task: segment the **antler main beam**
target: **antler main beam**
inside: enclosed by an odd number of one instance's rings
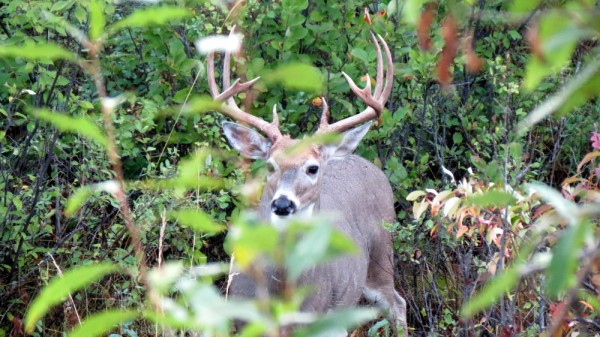
[[[224,58],[222,82],[223,84],[223,90],[221,93],[216,82],[215,76],[214,53],[209,53],[207,60],[207,74],[208,82],[211,94],[215,100],[223,102],[222,108],[222,112],[229,117],[235,120],[249,125],[259,130],[273,142],[282,136],[279,128],[279,124],[276,111],[274,106],[273,113],[273,122],[269,123],[262,119],[240,109],[232,96],[248,90],[261,78],[257,77],[247,82],[242,82],[237,78],[231,86],[231,82],[230,75],[231,71],[230,66],[230,53],[226,52]],[[234,34],[235,27],[231,30],[230,35]]]
[[[372,39],[377,51],[377,75],[375,89],[372,93],[370,77],[367,73],[366,77],[367,81],[365,88],[360,89],[350,77],[346,73],[342,72],[354,94],[367,104],[367,108],[358,114],[339,121],[333,124],[328,124],[329,116],[329,110],[326,102],[323,106],[323,111],[319,128],[317,133],[340,132],[345,131],[355,126],[379,117],[391,93],[393,84],[393,63],[391,53],[387,44],[383,38],[378,34],[376,38],[372,32],[371,35]],[[380,43],[385,53],[385,57],[386,69],[384,82],[383,58]]]

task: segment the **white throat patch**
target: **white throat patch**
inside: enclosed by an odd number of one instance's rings
[[[288,224],[292,220],[303,220],[312,217],[314,208],[314,204],[310,204],[297,212],[289,216],[279,216],[271,212],[271,223],[276,229],[280,231],[286,229]]]

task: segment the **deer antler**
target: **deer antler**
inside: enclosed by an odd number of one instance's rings
[[[364,89],[360,89],[350,77],[346,73],[342,72],[354,94],[367,104],[367,108],[358,114],[339,121],[333,124],[329,124],[329,109],[323,98],[323,110],[319,128],[317,133],[338,132],[343,132],[355,126],[379,117],[391,93],[393,82],[393,63],[391,53],[384,39],[379,34],[377,37],[371,32],[372,39],[377,51],[377,76],[376,81],[375,90],[372,94],[370,76],[366,74],[367,82]],[[381,48],[379,44],[378,38],[385,52],[386,70],[384,84],[383,58]]]
[[[273,122],[269,123],[262,119],[244,111],[239,107],[233,98],[234,95],[249,89],[261,78],[257,77],[249,81],[243,83],[237,78],[231,86],[230,83],[230,52],[226,52],[224,58],[222,82],[224,91],[220,92],[215,78],[214,53],[209,53],[207,60],[207,75],[209,87],[212,95],[215,100],[223,102],[222,108],[222,112],[226,115],[235,120],[249,125],[259,130],[273,142],[282,136],[280,131],[275,105],[273,109]],[[229,35],[234,34],[235,27],[233,27]]]

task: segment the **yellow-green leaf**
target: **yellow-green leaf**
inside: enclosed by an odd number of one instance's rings
[[[506,192],[498,190],[490,190],[482,194],[476,194],[469,197],[465,200],[465,205],[474,205],[482,208],[497,207],[501,207],[509,205],[514,204],[516,200],[512,195]]]
[[[60,59],[69,60],[73,60],[77,58],[75,54],[56,44],[52,43],[34,43],[30,41],[22,45],[0,45],[0,57],[23,58],[31,60],[56,60]]]
[[[568,227],[564,232],[558,243],[552,250],[552,259],[546,273],[546,286],[547,294],[554,298],[558,297],[559,293],[575,283],[575,273],[579,265],[578,260],[582,252],[582,248],[585,238],[593,235],[590,229],[589,221],[584,220]]]
[[[138,311],[109,310],[101,313],[94,314],[82,321],[81,325],[74,329],[69,333],[68,337],[90,337],[101,336],[113,329],[115,325],[128,321],[131,321],[142,314]]]
[[[90,0],[90,27],[89,32],[90,40],[94,41],[95,40],[102,35],[104,28],[106,24],[106,21],[104,13],[104,0]]]
[[[170,21],[180,20],[191,16],[192,12],[185,8],[170,6],[162,6],[158,7],[153,7],[142,10],[135,11],[134,13],[119,21],[109,28],[112,33],[127,27],[141,27],[162,25]]]
[[[74,213],[78,211],[81,206],[82,206],[92,193],[92,190],[90,186],[81,186],[68,198],[65,209],[65,215],[70,218]]]
[[[477,295],[467,302],[461,311],[461,316],[468,318],[472,317],[475,314],[487,308],[498,301],[499,298],[507,292],[513,289],[517,285],[519,278],[518,265],[514,265],[505,270],[499,275],[493,278]]]
[[[54,277],[41,291],[33,301],[27,312],[25,320],[25,330],[31,334],[37,321],[41,319],[51,307],[62,302],[70,294],[84,287],[106,275],[118,270],[117,265],[106,263],[95,264],[76,267],[66,271],[63,275]]]
[[[83,116],[77,117],[73,117],[63,114],[53,112],[47,109],[39,109],[29,112],[34,116],[50,123],[59,129],[64,132],[75,133],[79,134],[105,147],[107,146],[108,142],[106,137],[102,130],[90,119]]]
[[[170,216],[174,218],[179,222],[184,225],[196,231],[204,233],[208,233],[212,234],[221,232],[225,230],[224,226],[214,223],[213,219],[211,219],[209,215],[199,210],[193,209],[185,209],[182,210],[170,212]]]
[[[286,88],[310,92],[320,92],[322,89],[323,80],[321,74],[314,66],[302,63],[298,63],[296,62],[283,65],[263,75],[263,77],[266,83],[270,85],[275,83],[279,83],[286,87]]]

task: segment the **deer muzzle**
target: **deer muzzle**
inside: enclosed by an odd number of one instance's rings
[[[288,199],[286,195],[282,195],[277,198],[273,200],[271,205],[271,209],[273,213],[279,216],[288,216],[296,212],[297,208],[294,202]]]

